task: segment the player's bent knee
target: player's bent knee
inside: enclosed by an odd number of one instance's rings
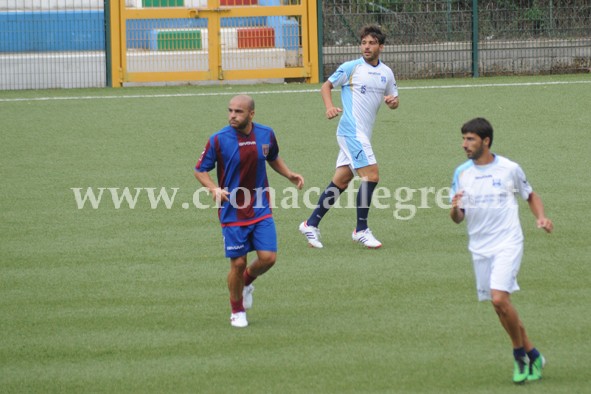
[[[493,295],[491,301],[492,304],[497,314],[501,314],[505,313],[508,308],[510,304],[509,298],[507,296],[501,295]]]
[[[232,266],[238,269],[242,269],[246,268],[247,263],[246,256],[239,256],[241,257],[231,258],[230,257],[230,262]]]
[[[332,182],[335,186],[342,190],[346,189],[353,178],[353,176],[347,177],[338,177],[337,179],[336,175],[334,178],[333,176]]]
[[[274,259],[272,260],[268,260],[270,261],[266,262],[266,266],[267,270],[271,268],[275,265],[276,260]]]
[[[258,258],[259,262],[263,265],[268,268],[272,267],[275,263],[277,254],[274,252],[268,252],[264,253],[259,253]]]
[[[274,255],[265,260],[264,263],[268,268],[270,268],[275,264],[276,260],[276,256],[274,253]]]

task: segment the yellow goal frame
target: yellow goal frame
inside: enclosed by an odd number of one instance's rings
[[[287,78],[302,79],[309,83],[318,83],[319,77],[317,4],[315,0],[302,0],[300,5],[229,7],[220,6],[220,0],[207,0],[207,8],[127,8],[124,0],[111,0],[108,18],[110,18],[110,46],[111,50],[110,63],[107,65],[110,69],[112,87],[122,87],[126,82],[139,83],[196,81],[233,81],[259,79],[283,79]],[[178,18],[208,18],[208,71],[158,72],[128,72],[127,67],[127,21],[133,19],[175,19]],[[302,66],[297,67],[238,70],[223,70],[220,38],[221,18],[238,17],[255,17],[258,16],[301,16],[301,38]]]

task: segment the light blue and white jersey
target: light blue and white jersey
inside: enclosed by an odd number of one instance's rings
[[[399,96],[395,78],[391,69],[380,61],[376,66],[369,65],[362,57],[358,59],[343,63],[328,79],[334,87],[341,87],[341,99],[343,107],[343,113],[337,129],[337,136],[355,137],[360,133],[364,134],[370,141],[376,116],[379,109],[384,100],[384,96],[390,95]]]
[[[523,242],[523,235],[519,219],[517,195],[526,200],[533,191],[521,167],[516,163],[504,157],[495,155],[494,161],[488,165],[482,166],[475,165],[472,159],[459,166],[455,171],[452,184],[451,199],[459,191],[465,192],[460,206],[464,209],[469,239],[469,250],[473,253],[487,256],[498,251],[507,245],[514,245]]]

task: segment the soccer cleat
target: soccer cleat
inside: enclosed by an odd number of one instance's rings
[[[376,249],[381,247],[382,243],[375,238],[369,228],[359,232],[355,231],[352,233],[352,237],[353,241],[359,242],[364,246],[368,248]]]
[[[254,290],[254,286],[251,284],[247,286],[244,286],[243,293],[243,307],[246,309],[251,309],[253,304],[253,296],[252,294]]]
[[[232,313],[230,318],[231,324],[234,327],[243,328],[248,326],[248,322],[246,318],[246,312],[239,312],[235,313]]]
[[[299,230],[302,234],[306,236],[309,246],[315,248],[324,248],[320,240],[320,232],[318,228],[313,226],[308,226],[306,220],[299,225]]]
[[[530,364],[529,369],[529,373],[527,379],[529,381],[536,381],[542,379],[542,369],[545,367],[546,361],[542,354],[531,363]]]
[[[530,370],[529,365],[529,361],[526,357],[518,360],[514,360],[514,365],[513,382],[517,384],[523,384],[527,380]]]

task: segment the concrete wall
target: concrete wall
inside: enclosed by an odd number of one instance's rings
[[[106,64],[104,52],[71,52],[69,53],[25,53],[0,55],[0,90],[46,89],[53,88],[106,87]]]

